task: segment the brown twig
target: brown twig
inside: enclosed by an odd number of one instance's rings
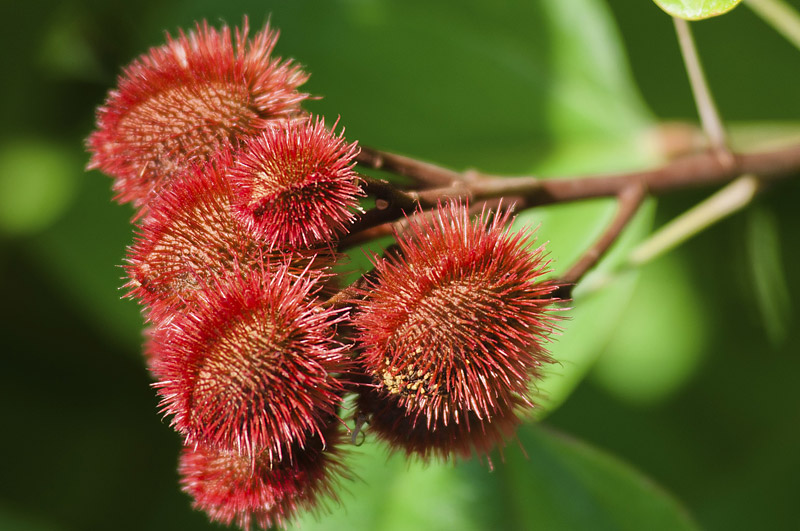
[[[387,181],[359,174],[359,178],[364,184],[365,193],[375,198],[375,207],[361,214],[351,227],[349,232],[350,236],[361,235],[360,241],[364,241],[363,234],[374,228],[412,213],[417,207],[428,208],[435,206],[436,202],[430,202],[426,199],[421,199],[417,191],[409,191],[403,190]],[[380,235],[376,234],[365,239],[370,240]]]
[[[610,174],[587,178],[561,178],[542,180],[527,198],[526,206],[530,206],[600,197],[614,196],[633,182],[638,182],[652,195],[658,195],[682,189],[695,188],[726,184],[744,174],[757,174],[760,180],[767,182],[792,175],[800,172],[800,145],[793,145],[782,149],[752,153],[732,154],[733,161],[731,165],[723,164],[719,159],[716,152],[712,150],[678,159],[659,168],[637,172]]]
[[[421,187],[442,187],[460,179],[462,175],[455,171],[400,155],[385,152],[360,145],[360,152],[356,157],[356,162],[370,168],[382,170],[412,179]]]
[[[355,302],[364,297],[365,291],[376,279],[377,271],[373,268],[361,276],[351,284],[334,294],[322,304],[323,307],[330,308],[342,308]],[[383,249],[383,255],[385,256],[397,253],[399,247],[395,242]]]
[[[640,184],[635,182],[621,191],[618,196],[618,208],[615,216],[611,222],[595,243],[584,252],[580,257],[559,280],[561,286],[556,296],[563,299],[570,298],[572,289],[583,277],[587,272],[593,268],[612,245],[638,210],[646,196],[646,191]]]
[[[365,275],[358,278],[356,281],[332,295],[329,299],[322,303],[322,306],[326,308],[342,308],[358,297],[362,289],[368,285],[369,277]]]
[[[508,200],[508,205],[518,209],[555,203],[616,196],[619,200],[619,209],[615,218],[597,242],[584,253],[559,281],[567,286],[559,296],[567,299],[572,288],[597,262],[617,238],[647,195],[659,195],[678,190],[728,184],[743,174],[756,175],[760,185],[795,174],[800,173],[800,145],[796,144],[779,149],[746,153],[730,153],[730,160],[720,156],[719,149],[713,148],[677,159],[657,168],[641,171],[555,178],[521,177],[506,177],[467,172],[448,182],[447,186],[405,192],[387,181],[364,178],[367,191],[378,199],[376,207],[362,214],[340,244],[340,248],[353,246],[375,238],[402,232],[407,220],[402,218],[418,208],[426,211],[447,198],[465,199],[475,207],[500,198]],[[456,173],[425,163],[414,164],[403,158],[406,169],[413,168],[421,182],[434,183],[445,172]]]
[[[419,197],[417,192],[413,191],[406,191],[399,188],[388,181],[371,177],[364,175],[359,175],[359,180],[362,181],[364,190],[366,194],[375,198],[377,210],[385,210],[391,206],[410,211],[414,209],[419,203]]]
[[[350,248],[381,237],[390,236],[404,232],[407,228],[409,218],[404,217],[393,220],[358,231],[352,231],[338,243],[340,249]],[[470,205],[468,211],[470,216],[479,214],[485,209],[496,209],[517,210],[517,205],[524,202],[521,197],[507,196],[499,198],[493,198],[477,202]],[[365,215],[369,213],[373,211],[367,211]]]
[[[721,161],[716,150],[711,149],[672,161],[663,166],[649,170],[588,176],[557,177],[544,179],[535,177],[506,177],[468,173],[446,187],[424,190],[416,192],[417,202],[428,209],[444,198],[456,198],[467,199],[475,203],[488,199],[509,196],[518,196],[517,207],[522,208],[602,197],[617,196],[632,184],[639,184],[649,195],[659,195],[682,189],[705,187],[726,184],[744,174],[755,174],[763,183],[800,173],[800,145],[796,144],[780,149],[747,153],[731,153],[732,163],[728,164]],[[378,212],[368,211],[353,227],[351,235],[374,228],[402,217],[403,211],[399,208],[387,208]]]

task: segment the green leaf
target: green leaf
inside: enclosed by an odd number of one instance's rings
[[[713,17],[724,14],[731,10],[739,4],[742,0],[654,0],[657,5],[667,13],[675,17],[682,18],[688,20],[699,20]]]
[[[520,429],[519,436],[528,458],[516,448],[508,448],[504,460],[495,460],[493,472],[486,463],[473,460],[456,466],[438,462],[425,466],[417,462],[408,463],[401,455],[395,454],[387,460],[382,449],[370,442],[357,451],[351,470],[362,478],[349,484],[340,504],[331,505],[333,511],[318,518],[306,514],[290,528],[307,531],[321,531],[345,529],[369,529],[375,531],[429,530],[488,531],[498,529],[590,530],[687,530],[696,528],[684,510],[674,499],[648,479],[624,463],[594,448],[541,426],[527,425]]]
[[[699,366],[707,347],[706,331],[712,327],[689,281],[688,272],[674,254],[669,254],[643,268],[635,291],[608,346],[593,369],[593,377],[611,393],[624,400],[639,404],[650,404],[666,399],[688,380]]]
[[[617,277],[602,289],[584,297],[580,294],[581,283],[576,287],[575,298],[561,326],[562,330],[547,348],[557,363],[544,367],[544,378],[537,382],[533,391],[535,401],[538,405],[537,416],[542,418],[560,406],[588,373],[614,333],[635,287],[638,276],[637,272],[633,271]],[[568,204],[528,210],[519,217],[518,222],[541,227],[537,235],[541,241],[549,241],[547,248],[555,263],[555,272],[562,272],[597,238],[614,214],[616,207],[613,200],[603,200],[585,204]],[[644,205],[594,272],[586,277],[585,282],[591,282],[593,275],[601,275],[617,265],[630,249],[647,234],[652,223],[654,202]]]
[[[543,7],[549,18],[553,41],[552,82],[554,88],[549,105],[550,128],[554,143],[552,149],[531,169],[541,175],[574,175],[639,168],[656,163],[657,158],[641,138],[651,119],[635,90],[625,63],[625,58],[609,16],[596,3],[579,0],[565,2],[546,2]],[[634,274],[618,280],[590,298],[577,297],[560,334],[548,348],[558,363],[545,368],[545,378],[534,389],[540,418],[550,413],[564,401],[588,372],[609,339],[635,286],[636,278]],[[615,213],[615,200],[605,199],[571,204],[554,205],[529,210],[518,216],[517,227],[538,227],[536,236],[540,242],[545,242],[556,274],[565,271],[602,232]],[[630,224],[607,258],[598,265],[598,271],[609,270],[637,242],[647,234],[651,225],[653,203],[643,209]]]
[[[520,515],[520,520],[537,529],[550,530],[635,531],[645,529],[652,531],[673,531],[697,529],[696,525],[677,501],[650,480],[623,462],[582,442],[541,426],[529,425],[519,430],[519,438],[529,457],[522,456],[517,452],[510,452],[506,463],[497,469],[512,494],[514,506],[511,510]]]
[[[367,529],[375,531],[401,531],[409,529],[424,530],[479,530],[484,528],[474,522],[469,508],[480,501],[477,496],[478,485],[465,481],[457,469],[450,465],[436,462],[426,466],[417,461],[408,462],[402,454],[395,454],[387,459],[385,449],[376,443],[369,441],[361,447],[350,452],[347,458],[348,470],[359,478],[339,489],[341,504],[327,503],[334,511],[319,518],[309,514],[302,515],[292,528],[305,531],[339,530],[344,529]]]
[[[124,272],[122,268],[125,246],[133,240],[133,228],[129,223],[130,209],[111,203],[108,188],[109,181],[97,172],[82,175],[83,181],[76,193],[75,204],[59,221],[29,240],[30,251],[37,257],[43,271],[54,279],[55,283],[72,302],[75,309],[85,312],[98,330],[114,344],[127,347],[141,344],[143,323],[139,309],[133,301],[121,301]],[[78,166],[72,169],[83,172],[82,167]],[[131,347],[126,352],[136,352]]]

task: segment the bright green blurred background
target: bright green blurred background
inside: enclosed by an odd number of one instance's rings
[[[5,425],[0,443],[0,530],[211,529],[178,488],[175,466],[180,440],[156,412],[157,401],[139,351],[142,323],[135,304],[120,298],[122,256],[131,239],[130,209],[111,203],[110,180],[97,172],[85,173],[84,140],[93,127],[94,113],[123,65],[176,30],[202,18],[238,24],[246,13],[257,28],[269,17],[282,32],[277,51],[304,64],[313,75],[306,88],[324,98],[309,107],[346,125],[348,139],[453,166],[509,173],[571,174],[641,167],[658,161],[645,134],[656,121],[694,120],[694,109],[669,18],[650,1],[609,0],[449,1],[400,0],[107,2],[33,0],[8,6],[0,50],[6,81],[0,85],[0,290],[2,297],[0,408]],[[559,362],[539,391],[547,430],[528,426],[520,434],[527,460],[513,442],[492,473],[480,462],[422,467],[391,459],[371,443],[354,450],[353,471],[365,481],[348,484],[343,506],[330,516],[302,522],[305,529],[673,529],[693,521],[705,529],[797,529],[800,488],[800,334],[797,330],[800,180],[767,192],[752,207],[707,231],[673,253],[614,283],[606,291],[576,300],[573,318],[552,350]],[[800,124],[800,54],[742,5],[726,16],[692,25],[722,116],[736,125],[746,122]],[[521,221],[537,227],[562,269],[598,233],[614,206],[604,201],[534,210]],[[649,230],[700,201],[707,191],[677,193],[646,206],[616,251],[619,257]]]

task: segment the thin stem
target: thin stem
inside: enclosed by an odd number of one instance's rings
[[[372,148],[360,146],[360,152],[356,157],[357,163],[367,167],[386,171],[413,179],[421,188],[446,186],[460,179],[461,175],[455,171],[400,155],[385,152]]]
[[[383,224],[399,218],[414,211],[419,206],[429,208],[435,205],[419,197],[417,191],[404,191],[387,181],[366,176],[359,174],[359,179],[363,182],[366,193],[374,197],[376,202],[375,208],[369,210],[361,214],[350,228],[348,235],[344,242],[347,247],[354,238],[364,242],[365,232]],[[379,236],[379,234],[370,235],[369,239]]]
[[[616,215],[603,233],[593,245],[586,250],[583,254],[561,278],[558,282],[564,286],[560,289],[565,293],[558,293],[559,298],[569,298],[572,288],[588,271],[592,269],[618,238],[621,233],[638,210],[646,196],[644,188],[638,183],[634,182],[628,187],[622,190],[618,197],[618,209]]]
[[[678,246],[703,230],[739,210],[750,203],[762,184],[757,178],[751,175],[746,175],[729,184],[696,206],[669,222],[636,247],[622,265],[614,271],[605,274],[592,279],[591,285],[582,284],[582,296],[598,291],[625,272],[637,268],[655,259]]]
[[[724,129],[715,104],[707,83],[700,60],[688,22],[682,18],[673,17],[676,31],[682,55],[686,68],[695,101],[704,131],[708,137],[712,147],[716,150],[724,163],[731,163]]]
[[[409,217],[401,217],[400,219],[390,221],[358,231],[352,231],[344,238],[340,241],[339,246],[340,249],[350,248],[381,237],[392,236],[405,232],[409,225]],[[485,209],[491,209],[498,210],[501,208],[512,211],[516,210],[518,204],[525,203],[521,197],[505,196],[501,198],[493,198],[470,204],[468,211],[469,215],[476,215],[480,213]],[[412,217],[423,213],[420,212],[415,212]]]
[[[337,309],[345,307],[350,301],[358,296],[359,290],[365,286],[367,281],[365,275],[357,279],[354,283],[344,288],[332,295],[329,299],[322,303],[322,308],[332,308]]]
[[[638,183],[651,195],[660,195],[677,190],[727,184],[743,174],[755,174],[763,183],[800,173],[800,143],[779,149],[747,153],[731,153],[731,162],[727,164],[721,161],[716,151],[711,150],[678,159],[657,168],[634,172],[542,179],[535,177],[506,177],[476,174],[466,175],[453,185],[442,188],[416,191],[418,204],[424,208],[434,207],[440,199],[451,198],[469,199],[473,204],[490,199],[511,196],[515,196],[516,207],[520,209],[549,204],[603,197],[617,196],[632,183]],[[363,231],[373,229],[402,217],[405,210],[391,204],[384,209],[374,209],[366,212],[354,224],[346,241],[350,241]]]
[[[409,211],[414,209],[419,203],[419,198],[417,192],[411,191],[405,191],[395,186],[388,181],[363,175],[359,175],[359,179],[363,182],[365,191],[369,195],[373,196],[376,201],[376,209],[380,210],[384,210],[390,207],[395,207]]]
[[[364,290],[375,277],[375,270],[372,269],[360,277],[351,284],[337,292],[321,304],[325,308],[343,308],[362,296]],[[385,251],[386,253],[395,246],[389,246]]]
[[[800,14],[783,0],[746,0],[746,4],[759,16],[792,43],[795,47],[800,48]]]
[[[713,224],[738,211],[751,202],[758,190],[760,185],[759,181],[754,175],[745,175],[734,181],[688,211],[672,220],[635,248],[631,253],[626,263],[626,267],[633,267],[640,266],[671,250]]]
[[[793,145],[782,149],[741,154],[731,153],[731,165],[721,163],[714,150],[700,153],[678,159],[658,168],[634,172],[542,179],[536,178],[487,176],[483,177],[489,184],[479,181],[463,184],[463,196],[470,195],[476,200],[513,194],[524,197],[525,203],[518,206],[527,207],[601,197],[616,196],[633,182],[638,182],[652,195],[659,195],[676,190],[726,184],[743,174],[758,174],[761,181],[770,181],[800,172],[800,145]],[[426,197],[436,194],[435,189],[420,193]]]

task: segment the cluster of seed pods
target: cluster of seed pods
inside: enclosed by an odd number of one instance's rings
[[[127,293],[141,304],[148,326],[144,351],[164,412],[185,443],[179,466],[183,488],[213,520],[244,527],[280,525],[301,511],[316,508],[323,498],[336,498],[338,480],[349,477],[346,461],[347,417],[366,419],[371,434],[410,456],[447,458],[484,454],[510,437],[531,406],[529,388],[549,359],[544,346],[556,323],[552,295],[557,286],[541,280],[548,270],[542,247],[509,228],[510,216],[485,211],[473,220],[463,202],[443,203],[430,212],[407,212],[409,222],[390,256],[373,258],[374,270],[355,287],[341,286],[333,267],[340,261],[340,243],[361,213],[362,177],[355,171],[358,148],[301,107],[308,95],[298,90],[308,77],[295,63],[272,56],[277,36],[268,26],[250,37],[246,19],[240,29],[213,28],[204,22],[130,63],[98,112],[96,131],[89,137],[90,165],[112,177],[117,201],[135,206],[136,237],[126,257]],[[347,394],[356,394],[356,411],[343,412],[342,403]]]

